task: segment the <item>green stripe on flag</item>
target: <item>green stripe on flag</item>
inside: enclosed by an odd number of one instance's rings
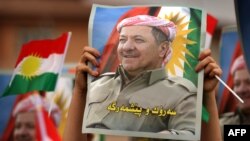
[[[199,55],[200,49],[201,30],[201,23],[202,11],[193,9],[191,7],[190,12],[190,20],[189,29],[194,29],[192,32],[188,34],[187,38],[192,41],[195,41],[196,43],[192,45],[189,45],[187,44],[186,48],[192,53],[195,58],[192,57],[188,55],[185,55],[186,58],[191,66],[190,68],[186,62],[184,65],[184,70],[185,70],[184,74],[184,78],[186,78],[193,82],[195,86],[197,86],[198,78],[198,74],[196,73],[194,68],[195,68],[198,63],[198,59],[197,59]]]
[[[27,78],[21,75],[15,75],[15,76],[11,84],[11,86],[7,87],[1,97],[8,96],[8,95],[23,94],[31,91],[38,90],[49,91],[53,91],[55,87],[58,75],[59,74],[51,73],[43,73],[45,74],[41,74],[41,75],[29,78]]]
[[[191,66],[191,68],[185,62],[184,66],[185,74],[184,72],[184,77],[190,80],[197,86],[198,86],[198,75],[195,71],[194,69],[198,63],[198,58],[200,51],[201,30],[201,25],[202,11],[193,9],[190,9],[190,14],[191,16],[190,20],[189,29],[196,29],[188,35],[187,37],[188,39],[196,42],[196,44],[191,45],[187,45],[187,49],[192,53],[195,58],[191,58],[193,57],[187,55],[185,56]],[[207,110],[203,104],[202,109],[202,119],[203,121],[208,122],[209,120],[209,114]],[[194,48],[196,49],[193,49]]]

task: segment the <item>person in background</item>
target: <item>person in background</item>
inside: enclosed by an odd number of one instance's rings
[[[231,124],[237,125],[244,124],[250,124],[250,75],[248,71],[246,63],[243,55],[242,55],[237,58],[234,61],[230,71],[233,77],[233,89],[239,97],[243,99],[244,103],[242,103],[239,101],[238,100],[236,111],[232,112],[225,113],[221,115],[220,116],[220,123],[221,127],[222,135],[223,136],[224,125]]]
[[[14,109],[13,114],[15,118],[15,122],[13,134],[13,141],[31,141],[44,140],[42,141],[49,140],[58,141],[62,140],[58,133],[56,128],[60,119],[60,112],[59,108],[55,105],[52,105],[51,115],[49,118],[48,112],[51,104],[45,99],[38,94],[32,94],[18,103]]]

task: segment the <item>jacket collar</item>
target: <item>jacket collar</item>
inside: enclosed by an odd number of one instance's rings
[[[123,82],[128,81],[133,81],[137,79],[147,79],[148,85],[152,85],[154,83],[158,81],[166,78],[167,76],[167,74],[164,68],[159,68],[152,70],[147,70],[143,72],[137,76],[132,80],[129,80],[127,76],[126,72],[123,67],[124,66],[120,65],[119,66],[116,71],[115,76],[114,78],[118,78],[116,77],[121,76],[121,78]]]

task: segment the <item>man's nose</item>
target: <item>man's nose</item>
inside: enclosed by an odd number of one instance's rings
[[[27,127],[23,126],[19,128],[18,131],[19,134],[26,134],[28,131]]]
[[[124,44],[123,46],[123,50],[127,51],[132,50],[135,48],[133,42],[133,40],[132,42],[129,38]]]
[[[249,89],[248,91],[248,86],[246,84],[242,83],[241,83],[237,90],[237,91],[240,95],[244,95],[244,94],[248,93]]]

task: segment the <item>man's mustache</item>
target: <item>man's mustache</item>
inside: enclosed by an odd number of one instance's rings
[[[134,51],[127,51],[125,52],[121,52],[122,57],[128,57],[126,58],[133,57],[138,57],[139,55],[140,54]]]

